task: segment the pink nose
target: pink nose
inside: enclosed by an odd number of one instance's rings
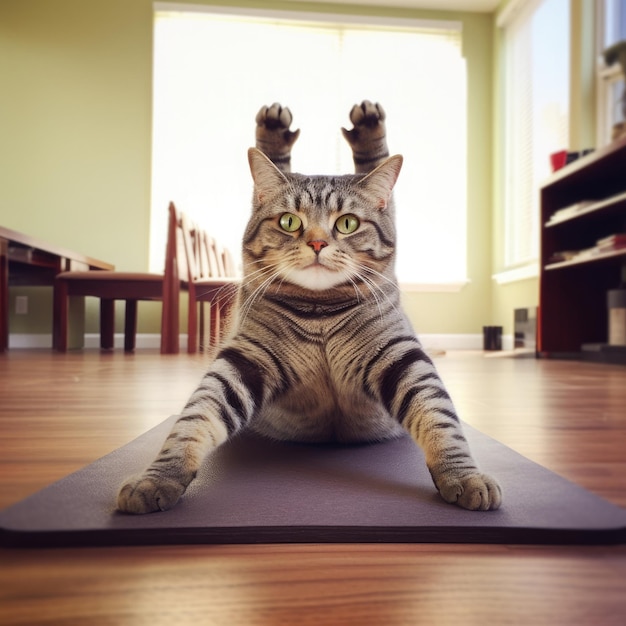
[[[321,240],[315,240],[307,243],[313,249],[316,254],[320,253],[321,249],[328,246],[328,242]]]

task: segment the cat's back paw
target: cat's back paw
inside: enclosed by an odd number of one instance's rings
[[[173,480],[159,477],[139,476],[127,480],[119,490],[117,500],[117,509],[121,512],[133,514],[142,514],[167,510],[173,507],[178,501],[185,489],[181,484]]]
[[[502,503],[502,491],[497,481],[489,475],[481,473],[476,473],[461,477],[453,477],[441,481],[437,486],[443,499],[447,502],[456,504],[466,509],[483,511],[499,509]]]
[[[290,127],[293,120],[292,113],[288,107],[284,107],[277,102],[269,106],[262,106],[256,116],[256,147],[266,154],[273,162],[290,157],[291,148],[300,134],[300,130],[291,131]]]

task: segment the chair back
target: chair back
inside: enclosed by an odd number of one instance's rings
[[[222,252],[223,261],[225,273],[225,276],[229,277],[233,277],[237,276],[237,272],[234,260],[231,253],[229,249],[224,248]]]
[[[198,261],[198,275],[199,279],[221,278],[233,278],[236,274],[233,261],[231,256],[227,249],[223,249],[218,242],[205,231],[201,231],[198,236],[199,249],[197,257]]]
[[[170,202],[168,209],[168,228],[166,244],[163,295],[162,335],[170,345],[162,346],[162,352],[178,353],[178,333],[164,332],[164,329],[179,329],[179,307],[181,286],[189,287],[195,279],[197,272],[195,258],[194,236],[198,229],[194,229],[190,224],[188,218],[181,212],[177,210],[174,203]]]
[[[203,233],[183,212],[177,210],[174,203],[170,202],[168,210],[168,229],[165,259],[165,276],[173,278],[184,285],[195,280],[201,275],[197,262],[199,246],[199,240]]]
[[[226,311],[232,299],[233,290],[225,287],[231,282],[236,287],[238,281],[235,277],[234,263],[228,252],[220,248],[219,244],[196,224],[192,223],[185,214],[177,210],[173,202],[169,206],[168,236],[167,240],[163,306],[163,326],[173,320],[174,327],[178,330],[180,293],[181,288],[185,288],[189,295],[188,318],[188,352],[195,352],[197,347],[198,319],[198,303],[219,294],[211,315],[212,337],[216,338],[219,331],[219,319],[222,309]],[[204,337],[204,312],[200,308],[200,334]],[[219,279],[214,287],[209,288],[201,281]],[[178,352],[178,346],[173,345],[168,347],[170,352]],[[201,293],[198,292],[198,284],[202,284]],[[178,333],[174,339],[178,343]]]

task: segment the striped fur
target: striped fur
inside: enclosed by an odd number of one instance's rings
[[[277,104],[261,109],[257,118],[257,143],[265,150],[250,149],[249,158],[254,184],[252,215],[243,238],[244,279],[239,293],[238,312],[230,338],[223,343],[208,371],[187,403],[157,458],[143,474],[130,480],[119,490],[118,509],[135,514],[171,508],[185,491],[206,455],[245,427],[274,439],[304,441],[374,442],[396,437],[407,430],[422,448],[434,482],[443,499],[469,509],[497,509],[502,497],[497,482],[476,469],[451,399],[400,307],[398,286],[394,275],[395,237],[392,190],[403,162],[401,156],[388,157],[382,108],[367,101],[353,108],[350,115],[354,128],[343,132],[354,152],[356,174],[343,176],[307,176],[290,173],[290,148],[298,134],[289,132],[291,113]]]

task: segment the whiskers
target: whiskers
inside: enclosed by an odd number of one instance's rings
[[[227,282],[219,287],[214,287],[206,285],[204,289],[197,288],[197,296],[200,300],[204,299],[208,296],[212,296],[211,300],[220,306],[231,306],[236,299],[238,292],[238,285],[235,278],[231,280],[234,282]],[[218,281],[221,279],[215,279]]]
[[[394,310],[399,311],[399,303],[396,297],[392,299],[390,293],[396,296],[399,292],[399,288],[397,282],[391,279],[380,272],[358,261],[352,257],[345,255],[344,262],[350,270],[350,282],[357,293],[357,297],[360,301],[359,281],[365,287],[376,303],[381,319],[384,317],[383,308],[383,304],[385,300]],[[378,283],[383,282],[383,287]]]
[[[385,318],[385,313],[389,311],[389,306],[396,311],[399,311],[398,286],[395,280],[344,252],[338,252],[332,259],[333,271],[343,275],[342,283],[322,289],[311,289],[311,293],[318,291],[321,300],[325,299],[333,289],[345,289],[349,285],[353,290],[357,302],[367,305],[368,301],[377,307],[381,319]],[[297,253],[284,255],[276,261],[267,257],[257,260],[248,262],[247,269],[239,288],[238,316],[240,325],[246,320],[258,301],[263,298],[271,287],[279,291],[285,280],[296,286],[303,279],[294,275],[302,271],[302,261]],[[216,298],[223,298],[229,305],[235,297],[234,291],[225,286],[219,289]],[[249,271],[256,264],[263,265],[257,269]]]
[[[258,283],[247,297],[241,301],[239,306],[240,320],[242,322],[247,318],[257,299],[265,294],[270,287],[280,278],[280,285],[284,281],[289,270],[296,268],[296,260],[284,262],[272,263],[245,275],[241,285],[241,293],[245,292],[247,288],[256,283]],[[255,261],[259,263],[268,261]]]

